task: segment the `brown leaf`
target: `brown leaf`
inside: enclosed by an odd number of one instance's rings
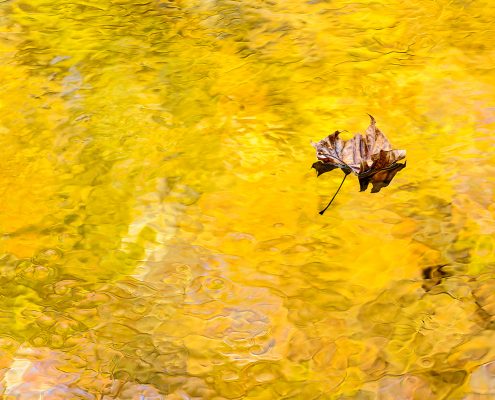
[[[385,135],[377,128],[375,119],[370,115],[371,122],[364,135],[356,134],[352,139],[345,141],[338,136],[341,132],[337,131],[317,143],[312,143],[316,150],[318,161],[311,166],[317,171],[317,176],[337,168],[342,169],[345,174],[353,173],[358,176],[361,191],[366,190],[370,182],[373,184],[372,193],[378,192],[384,187],[388,186],[394,176],[407,165],[396,162],[403,159],[407,156],[405,150],[394,150]]]
[[[374,169],[370,175],[364,174],[358,176],[360,187],[360,191],[365,191],[371,181],[373,187],[372,188],[371,193],[376,193],[380,191],[384,187],[388,186],[396,174],[402,169],[406,167],[406,163],[394,163],[388,167],[374,171]]]
[[[314,168],[317,172],[317,176],[319,176],[324,173],[332,170],[338,168],[338,167],[329,163],[324,163],[321,161],[319,161],[312,164],[312,168]]]

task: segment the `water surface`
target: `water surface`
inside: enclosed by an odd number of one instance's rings
[[[10,0],[0,3],[0,149],[0,304],[1,392],[6,399],[366,399],[495,399],[495,285],[494,226],[495,153],[494,6],[491,1],[336,1],[176,0],[112,1]],[[380,194],[360,193],[356,177],[348,179],[333,205],[323,217],[318,214],[340,182],[342,173],[335,171],[317,179],[310,167],[316,156],[310,144],[337,130],[348,130],[347,137],[368,127],[368,112],[397,149],[407,149],[407,166]]]

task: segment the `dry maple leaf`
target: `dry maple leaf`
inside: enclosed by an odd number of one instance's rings
[[[405,150],[394,150],[385,136],[376,126],[376,120],[370,115],[371,120],[370,125],[367,129],[364,136],[357,134],[351,139],[347,141],[342,140],[338,135],[342,132],[337,131],[326,138],[316,143],[312,143],[316,150],[318,161],[311,166],[317,171],[317,176],[337,168],[342,169],[345,174],[344,178],[337,191],[328,204],[319,214],[323,214],[330,205],[342,186],[348,174],[353,173],[358,176],[361,191],[365,191],[371,181],[373,193],[379,192],[381,188],[388,186],[396,174],[405,167],[406,163],[397,163],[397,161],[404,159],[406,155]]]

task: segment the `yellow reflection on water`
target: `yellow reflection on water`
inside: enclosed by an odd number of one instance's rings
[[[11,0],[0,3],[0,149],[0,274],[0,391],[5,398],[32,399],[463,399],[495,399],[495,312],[494,189],[495,155],[494,5],[489,1],[311,1],[183,0],[133,2],[124,0],[75,1]],[[397,149],[407,149],[407,166],[380,194],[360,193],[356,177],[349,179],[325,216],[318,214],[342,180],[337,170],[317,178],[309,168],[316,158],[311,143],[338,129],[362,133],[368,124],[368,112]]]

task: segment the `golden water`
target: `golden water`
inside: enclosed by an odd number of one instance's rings
[[[495,4],[490,0],[333,1],[191,0],[73,0],[3,0],[0,5],[0,191],[0,349],[0,391],[5,399],[418,399],[495,399],[495,258],[494,254],[495,178]],[[318,214],[340,182],[342,175],[336,171],[317,178],[310,167],[316,156],[310,144],[339,128],[354,133],[366,129],[369,112],[396,148],[407,150],[407,166],[380,194],[359,193],[356,177],[348,179],[332,207],[323,217]],[[424,280],[423,269],[442,264],[445,276]]]

